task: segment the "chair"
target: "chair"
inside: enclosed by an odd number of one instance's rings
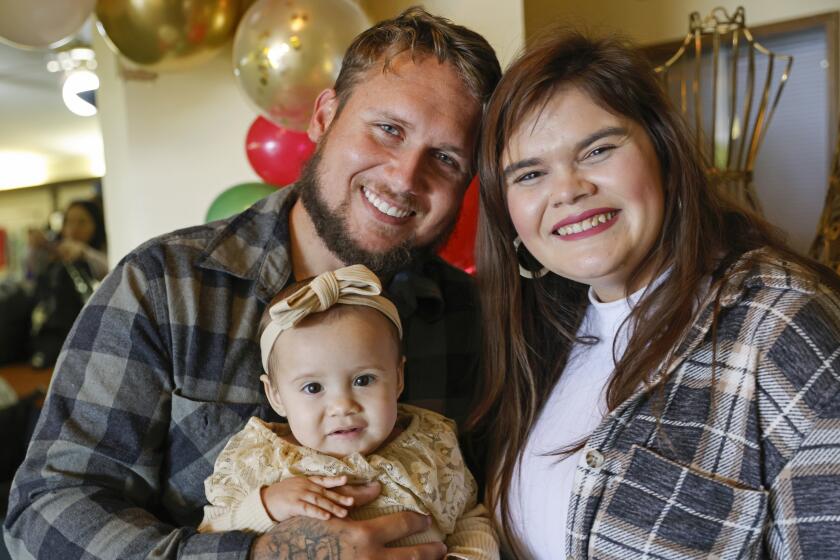
[[[703,19],[697,11],[689,15],[689,31],[678,50],[663,64],[656,68],[668,93],[674,100],[693,130],[696,143],[706,159],[713,184],[722,188],[736,200],[761,213],[761,206],[753,184],[753,170],[759,149],[790,73],[793,61],[791,56],[773,53],[756,41],[746,24],[744,8],[739,6],[731,16],[723,7],[717,7]]]

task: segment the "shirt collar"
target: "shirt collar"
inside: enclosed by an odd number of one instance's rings
[[[291,275],[291,264],[289,248],[289,213],[297,197],[297,190],[293,185],[278,190],[227,221],[210,241],[197,263],[201,268],[223,272],[244,279],[256,281],[255,293],[260,300],[267,302],[287,283]]]
[[[240,278],[257,281],[255,291],[258,298],[266,303],[292,279],[291,270],[289,220],[291,209],[298,197],[298,188],[293,185],[278,190],[227,221],[211,240],[197,263],[204,269],[220,271]],[[444,263],[437,257],[432,256],[396,273],[386,287],[386,292],[396,305],[402,318],[416,313],[426,320],[432,321],[444,316],[444,299],[439,286]]]
[[[445,266],[439,258],[432,258],[421,262],[412,267],[397,272],[388,284],[386,290],[386,294],[395,304],[402,318],[415,314],[428,321],[434,321],[442,317],[444,312],[444,301],[440,286],[440,266]]]

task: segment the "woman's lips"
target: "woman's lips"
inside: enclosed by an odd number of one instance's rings
[[[617,208],[604,207],[587,210],[578,214],[569,216],[557,223],[552,227],[552,231],[556,232],[559,228],[577,223],[597,215],[612,212],[619,212]]]
[[[589,237],[605,231],[614,225],[619,217],[620,211],[615,209],[597,209],[585,212],[578,215],[559,222],[552,230],[552,234],[565,241],[571,241]]]

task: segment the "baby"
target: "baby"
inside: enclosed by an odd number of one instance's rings
[[[243,430],[233,436],[216,460],[214,473],[204,482],[208,501],[199,532],[238,530],[266,532],[276,523],[297,515],[327,520],[332,516],[363,520],[408,509],[432,517],[431,529],[391,544],[398,547],[442,540],[448,547],[448,558],[498,559],[498,544],[487,511],[476,502],[476,483],[463,462],[452,421],[431,411],[396,403],[403,388],[403,358],[400,348],[402,329],[396,307],[382,295],[378,278],[361,264],[330,271],[281,291],[269,305],[261,321],[260,340],[263,367],[268,374],[261,377],[269,403],[289,424],[270,424],[252,417]],[[337,486],[378,481],[383,491],[372,503],[353,509],[353,499],[330,489]]]

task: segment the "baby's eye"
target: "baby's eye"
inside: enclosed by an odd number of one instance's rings
[[[314,383],[309,383],[303,386],[302,389],[303,392],[309,394],[316,394],[321,392],[323,388],[321,384],[313,382]]]
[[[375,377],[370,374],[364,374],[359,376],[354,379],[354,386],[362,387],[367,386],[371,384],[375,381]]]

